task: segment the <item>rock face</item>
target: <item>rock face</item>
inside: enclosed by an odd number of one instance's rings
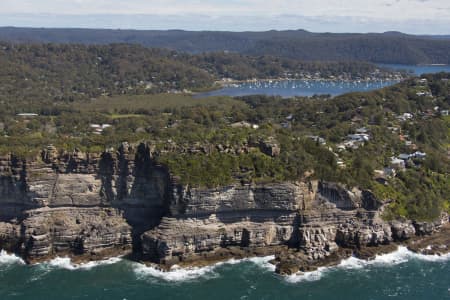
[[[412,222],[408,221],[387,223],[380,218],[383,204],[369,191],[349,190],[339,184],[313,181],[267,184],[232,185],[213,189],[195,188],[178,184],[166,168],[153,162],[153,148],[145,143],[133,147],[124,142],[117,151],[110,150],[97,154],[75,151],[71,153],[59,152],[52,145],[45,149],[40,158],[28,161],[20,160],[11,155],[0,157],[0,248],[18,253],[31,262],[49,258],[58,255],[86,256],[90,259],[100,259],[106,256],[133,252],[137,257],[166,265],[223,255],[223,249],[233,249],[234,253],[256,253],[273,254],[280,249],[288,248],[294,253],[280,256],[278,272],[295,272],[321,261],[326,261],[342,255],[342,249],[363,249],[409,239],[416,235],[425,235],[435,231],[448,221],[448,215],[433,223]]]
[[[170,210],[173,216],[163,219],[160,225],[153,230],[147,232],[142,236],[144,257],[153,261],[175,263],[192,255],[203,252],[211,251],[230,246],[255,247],[273,246],[287,244],[295,244],[297,240],[297,233],[292,231],[298,227],[298,216],[297,212],[313,199],[314,193],[307,184],[300,184],[285,183],[276,185],[232,186],[217,189],[192,189],[180,186],[174,188]]]
[[[26,212],[26,219],[22,222],[23,240],[22,248],[24,257],[31,260],[38,260],[47,258],[59,253],[65,253],[98,255],[101,257],[103,251],[107,249],[130,250],[132,241],[131,232],[131,226],[124,222],[123,216],[117,209],[109,208],[49,208],[43,208]]]
[[[220,249],[236,246],[251,248],[268,247],[286,245],[296,250],[295,255],[286,256],[278,262],[280,272],[307,269],[305,266],[342,257],[342,248],[353,249],[362,249],[381,246],[385,247],[394,241],[401,241],[413,237],[417,232],[418,225],[424,232],[428,230],[423,224],[408,222],[385,222],[380,217],[382,203],[369,191],[354,190],[350,191],[338,184],[322,182],[301,182],[254,186],[232,186],[219,189],[193,189],[174,185],[172,192],[172,201],[170,206],[171,216],[164,218],[159,226],[142,234],[143,252],[146,259],[169,266],[185,261],[190,261],[194,258],[202,259],[202,255],[222,255]],[[435,223],[434,229],[446,222],[444,220]]]
[[[90,154],[77,151],[70,153],[58,153],[54,147],[50,146],[42,152],[42,157],[31,161],[22,161],[11,155],[0,157],[0,248],[16,252],[31,261],[62,254],[74,254],[97,255],[104,251],[125,253],[131,250],[131,245],[140,250],[140,235],[145,231],[159,224],[161,217],[168,212],[169,175],[166,169],[153,163],[150,146],[143,144],[133,148],[124,142],[117,152],[107,151],[101,154]]]

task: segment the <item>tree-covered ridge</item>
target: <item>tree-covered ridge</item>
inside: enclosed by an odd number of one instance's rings
[[[80,99],[87,99],[105,94],[142,93],[167,91],[171,89],[192,89],[212,86],[214,79],[212,75],[188,63],[173,58],[176,54],[168,51],[156,49],[149,49],[138,46],[120,45],[96,46],[39,44],[33,45],[22,45],[0,44],[0,84],[2,100],[27,100],[32,98],[37,101],[46,100],[54,100],[72,101]]]
[[[426,64],[438,63],[445,64],[450,64],[450,39],[444,36],[439,38],[409,35],[395,32],[362,34],[334,33],[313,33],[302,30],[273,31],[261,32],[233,32],[191,31],[171,30],[167,31],[76,29],[10,28],[0,28],[0,40],[15,42],[36,42],[94,44],[127,43],[138,44],[148,47],[164,48],[193,53],[228,51],[255,56],[266,55],[313,61],[327,61],[358,60],[382,63]]]
[[[122,141],[135,142],[146,141],[151,145],[154,158],[159,162],[168,166],[171,171],[182,183],[198,186],[214,187],[233,183],[244,184],[262,182],[293,181],[306,178],[334,181],[351,187],[356,186],[371,190],[382,199],[392,200],[392,204],[387,212],[388,217],[404,216],[424,219],[436,217],[440,210],[449,208],[449,159],[448,155],[450,120],[446,115],[450,107],[450,74],[443,73],[414,78],[388,88],[366,93],[354,93],[332,98],[301,98],[283,99],[278,97],[250,96],[240,98],[218,97],[199,99],[177,94],[105,96],[95,99],[56,103],[49,108],[45,106],[38,110],[44,113],[37,116],[17,116],[14,111],[0,111],[0,153],[5,154],[13,151],[16,155],[38,157],[41,150],[51,143],[60,151],[73,151],[74,147],[82,151],[97,152],[116,147]],[[403,154],[413,155],[404,159],[404,166],[394,166],[392,162]],[[17,110],[27,109],[27,102],[16,101]],[[367,139],[354,140],[356,133],[367,134]],[[424,153],[425,157],[413,153]]]
[[[368,77],[384,78],[393,74],[386,70],[379,70],[375,65],[357,62],[304,62],[292,59],[285,59],[267,56],[253,57],[224,52],[198,55],[185,54],[167,50],[145,48],[141,46],[120,44],[99,46],[90,46],[71,44],[62,45],[50,44],[23,44],[17,45],[0,43],[0,102],[13,103],[19,100],[27,100],[31,106],[37,102],[71,101],[94,98],[104,95],[139,94],[149,94],[173,91],[198,90],[214,87],[214,82],[226,78],[242,80],[256,78],[303,78],[307,76],[327,78],[359,79]]]

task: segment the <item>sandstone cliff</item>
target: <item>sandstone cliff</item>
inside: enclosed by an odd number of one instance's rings
[[[407,221],[386,223],[380,216],[384,206],[371,192],[357,189],[349,190],[339,184],[313,181],[267,184],[232,185],[213,189],[195,188],[178,184],[166,168],[154,162],[152,147],[143,143],[133,147],[124,142],[117,151],[110,150],[99,154],[83,153],[77,150],[71,153],[61,152],[50,146],[42,152],[42,156],[33,160],[20,160],[12,155],[0,157],[0,248],[15,252],[32,262],[60,255],[68,255],[99,259],[107,255],[120,255],[132,253],[139,258],[166,265],[224,255],[224,249],[238,248],[265,254],[279,254],[281,248],[294,250],[292,255],[276,255],[280,273],[298,272],[302,265],[324,260],[338,254],[341,248],[358,249],[389,244],[393,241],[403,241],[418,235],[429,234],[448,221],[448,214],[434,223],[422,223]]]
[[[116,151],[108,151],[101,154],[89,154],[78,151],[71,153],[58,153],[51,145],[42,153],[42,157],[26,161],[18,159],[12,155],[0,157],[0,248],[19,253],[30,261],[43,259],[62,254],[75,254],[98,255],[103,251],[110,252],[116,249],[118,254],[123,254],[130,250],[132,245],[139,251],[141,233],[159,224],[161,217],[168,212],[167,195],[170,181],[166,168],[153,164],[150,148],[143,144],[134,148],[125,143]]]

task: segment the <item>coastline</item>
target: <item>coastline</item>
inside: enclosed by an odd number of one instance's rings
[[[228,86],[226,85],[239,84],[251,83],[262,82],[274,82],[272,81],[279,82],[300,81],[321,82],[319,81],[328,82],[366,82],[389,81],[396,81],[400,82],[410,77],[403,77],[399,78],[391,78],[387,77],[379,78],[367,78],[353,79],[345,78],[347,79],[341,78],[305,78],[307,77],[301,78],[259,78],[240,80],[226,80],[216,81],[216,84],[221,85],[221,88]]]
[[[394,242],[384,245],[349,248],[341,247],[329,256],[313,262],[305,260],[299,264],[298,258],[302,257],[301,251],[283,246],[274,246],[254,248],[232,247],[222,248],[210,253],[203,253],[197,254],[175,264],[158,264],[138,259],[127,249],[119,248],[109,249],[96,254],[73,255],[69,252],[34,260],[23,259],[15,254],[10,254],[3,250],[1,254],[10,257],[4,262],[18,262],[29,265],[47,265],[71,270],[82,269],[89,269],[99,265],[112,264],[124,260],[138,264],[143,268],[150,268],[162,274],[181,271],[187,272],[207,268],[213,268],[226,263],[234,264],[254,259],[260,259],[266,261],[276,274],[286,277],[304,275],[325,268],[336,267],[346,263],[348,259],[356,259],[363,263],[369,263],[384,255],[390,255],[400,251],[409,251],[410,255],[420,255],[431,260],[441,258],[445,259],[450,253],[450,223],[447,223],[439,230],[430,235],[416,236],[402,242]]]

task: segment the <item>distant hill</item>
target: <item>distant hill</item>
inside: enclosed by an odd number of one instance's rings
[[[270,55],[312,61],[333,61],[358,60],[379,63],[426,64],[450,64],[450,36],[417,36],[394,32],[359,34],[314,33],[301,30],[254,32],[241,32],[185,31],[177,30],[161,31],[86,29],[53,29],[2,27],[0,31],[0,40],[18,43],[36,42],[41,43],[109,44],[114,43],[124,43],[139,44],[144,46],[165,48],[192,53],[227,51],[256,56],[261,55]]]

